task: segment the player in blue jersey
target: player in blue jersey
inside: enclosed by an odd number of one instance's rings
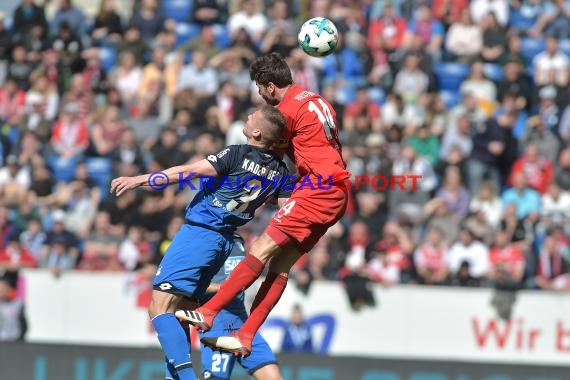
[[[154,282],[149,314],[166,357],[167,367],[173,378],[181,380],[196,379],[192,364],[188,334],[173,314],[181,303],[192,303],[202,298],[211,281],[231,252],[234,244],[234,231],[254,217],[255,210],[270,199],[277,198],[280,205],[289,197],[292,189],[288,189],[284,180],[289,176],[285,165],[270,148],[282,135],[285,125],[284,117],[275,107],[263,106],[249,117],[243,129],[248,144],[230,146],[218,153],[195,163],[170,168],[159,174],[173,184],[191,178],[210,178],[207,184],[201,188],[186,209],[185,222],[169,246],[159,266]],[[115,178],[111,184],[111,192],[119,196],[126,191],[142,186],[151,187],[156,186],[156,173],[139,176]],[[274,183],[268,186],[261,183]]]
[[[214,380],[223,380],[230,379],[236,361],[252,376],[258,380],[278,380],[282,379],[275,356],[267,343],[258,332],[253,339],[251,355],[246,358],[238,358],[231,353],[215,351],[202,343],[201,350],[203,373],[204,379]],[[231,334],[239,330],[248,317],[244,302],[244,293],[241,293],[216,316],[213,329],[205,333],[200,333],[201,337],[212,337]],[[245,258],[244,240],[236,233],[234,248],[222,267],[217,274],[213,277],[212,282],[201,302],[205,302],[212,297],[229,275],[235,266]]]

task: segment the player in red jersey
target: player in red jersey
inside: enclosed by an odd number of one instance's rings
[[[236,267],[215,296],[195,311],[178,310],[177,317],[188,321],[202,331],[209,330],[217,313],[240,293],[252,285],[261,274],[265,266],[269,262],[268,273],[254,300],[249,318],[234,336],[202,339],[204,344],[242,356],[250,355],[252,339],[284,292],[287,283],[289,270],[302,254],[309,252],[328,229],[342,217],[347,206],[348,191],[343,181],[350,177],[343,160],[336,124],[336,115],[331,105],[319,95],[294,84],[290,69],[280,54],[272,53],[257,59],[250,67],[250,76],[259,89],[259,93],[268,104],[275,106],[284,114],[287,122],[286,132],[277,148],[286,152],[295,164],[301,179],[290,197],[275,215],[262,235],[255,242],[243,261]],[[306,181],[307,186],[300,186]]]

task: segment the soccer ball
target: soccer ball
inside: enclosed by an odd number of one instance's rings
[[[336,50],[338,41],[338,32],[336,27],[329,19],[321,17],[315,17],[305,22],[301,27],[298,36],[298,42],[301,49],[307,54],[314,57],[323,57],[333,53]]]

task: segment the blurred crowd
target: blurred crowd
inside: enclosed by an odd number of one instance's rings
[[[49,17],[44,3],[23,0],[0,14],[0,276],[16,290],[19,270],[25,267],[49,268],[57,276],[67,270],[152,272],[183,220],[185,206],[192,195],[191,190],[133,191],[118,198],[107,193],[110,178],[157,171],[203,158],[229,144],[243,143],[242,126],[252,108],[263,103],[249,77],[248,66],[259,54],[275,51],[287,58],[297,83],[322,94],[335,106],[345,159],[352,175],[422,175],[417,188],[378,191],[368,186],[352,192],[347,214],[294,269],[296,285],[307,292],[313,280],[344,280],[354,306],[371,302],[366,291],[370,283],[395,284],[401,283],[562,290],[570,290],[570,112],[568,88],[570,64],[570,1],[522,0],[347,0],[141,0],[126,1],[101,0],[96,15],[88,15],[80,1],[53,0]],[[327,16],[337,25],[342,39],[336,55],[312,59],[297,48],[297,33],[302,22],[314,16]],[[249,243],[261,233],[275,209],[267,205],[241,232]]]

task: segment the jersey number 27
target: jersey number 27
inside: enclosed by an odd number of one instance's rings
[[[322,124],[324,128],[326,136],[329,141],[336,137],[336,128],[333,116],[330,109],[326,103],[320,98],[318,100],[320,107],[313,101],[308,102],[308,108],[309,112],[315,112],[319,120]]]

